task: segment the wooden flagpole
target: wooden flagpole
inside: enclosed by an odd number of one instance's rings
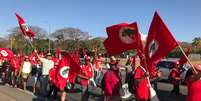
[[[193,66],[189,59],[186,55],[184,51],[181,46],[181,45],[178,44],[178,43],[177,41],[178,46],[184,56],[187,60],[188,62],[191,66],[191,67],[196,74],[199,73],[197,71]]]

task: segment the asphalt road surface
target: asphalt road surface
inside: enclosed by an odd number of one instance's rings
[[[14,88],[8,85],[0,85],[0,101],[60,101],[58,100],[53,100],[50,98],[45,98],[39,95],[35,95],[29,91],[25,91],[18,88]],[[173,87],[172,85],[166,82],[158,82],[158,91],[157,93],[159,97],[160,101],[175,101],[176,96],[172,95],[168,95],[171,90]],[[73,93],[69,93],[67,96],[68,101],[80,101],[81,97],[80,89],[80,85],[75,85],[75,92]],[[88,101],[103,101],[103,97],[101,93],[101,89],[100,88],[96,88],[90,93],[90,97]],[[179,101],[185,101],[185,96],[187,93],[187,91],[186,86],[182,85],[180,87],[180,93],[181,93],[179,97]],[[134,96],[132,96],[126,99],[121,99],[124,101],[135,101],[135,100]],[[31,85],[31,79],[29,82],[29,85]],[[124,74],[123,72],[122,78],[124,78]]]

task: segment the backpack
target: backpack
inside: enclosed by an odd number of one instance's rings
[[[135,83],[134,79],[135,81],[134,77],[135,73],[134,70],[128,73],[128,83],[127,81],[128,85],[128,89],[130,93],[134,94],[134,93],[136,89],[135,88],[135,84],[133,83]]]

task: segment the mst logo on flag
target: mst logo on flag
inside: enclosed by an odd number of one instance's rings
[[[5,50],[1,50],[1,54],[5,57],[9,55],[8,54]]]
[[[60,74],[63,78],[67,79],[68,78],[69,70],[69,66],[65,66],[60,69]]]
[[[159,46],[158,41],[154,40],[152,40],[149,44],[149,53],[148,51],[149,55],[149,59],[150,58],[155,54],[158,49]]]
[[[120,31],[119,36],[121,41],[127,44],[130,44],[136,42],[135,38],[135,34],[137,34],[137,32],[136,28],[130,27],[124,27],[120,29]]]
[[[24,24],[21,24],[23,29],[27,32],[30,31],[30,30],[26,23],[22,23]]]
[[[138,30],[138,27],[136,22],[130,24],[126,23],[122,23],[110,26],[106,28],[107,34],[108,34],[108,38],[103,42],[104,46],[107,50],[107,52],[111,55],[117,55],[128,50],[134,49],[138,49],[138,47],[140,47],[141,42],[141,38],[140,34]]]

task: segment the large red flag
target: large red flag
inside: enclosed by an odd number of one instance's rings
[[[185,56],[183,54],[179,60],[179,64],[182,65],[188,62],[187,61],[187,60]],[[192,48],[190,46],[187,51],[185,53],[187,57],[188,57],[190,53],[192,50]]]
[[[138,30],[137,23],[127,24],[129,23],[122,23],[120,24],[114,25],[106,28],[107,34],[108,34],[108,38],[104,41],[104,45],[110,55],[116,55],[128,50],[135,49],[137,49],[139,47],[143,48],[141,46],[137,45],[140,40],[141,40],[139,31]]]
[[[164,22],[163,22],[161,18],[157,12],[155,12],[148,34],[147,42],[145,48],[145,53],[147,65],[149,72],[153,72],[151,71],[156,69],[154,67],[153,69],[153,64],[157,63],[161,59],[165,56],[173,49],[177,46],[177,42],[176,41],[169,30],[168,29]]]
[[[63,58],[62,58],[58,67],[56,71],[57,72],[57,76],[56,81],[58,81],[54,84],[61,90],[63,90],[66,85],[67,81],[72,80],[70,79],[75,78],[75,76],[79,73],[80,69],[80,67],[72,58],[68,53],[66,53]]]
[[[18,20],[19,25],[23,34],[25,35],[23,36],[27,36],[31,39],[33,39],[35,35],[35,33],[31,31],[31,30],[27,25],[23,19],[19,14],[15,13],[16,16]]]

